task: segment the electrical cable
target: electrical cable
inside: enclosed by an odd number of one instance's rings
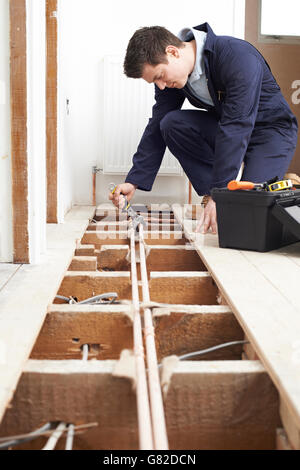
[[[246,344],[250,342],[246,340],[236,340],[238,341],[233,341],[225,343],[220,344],[209,348],[189,353],[179,356],[178,357],[179,360],[183,360],[192,357],[205,354],[220,349],[234,345],[241,344]],[[159,364],[158,367],[162,367],[162,364]]]
[[[37,429],[28,434],[28,436],[23,438],[18,438],[11,440],[7,442],[7,441],[2,444],[0,444],[0,449],[7,449],[10,447],[16,446],[26,442],[28,442],[38,437],[46,431],[50,429],[51,427],[51,423],[49,422]]]
[[[11,440],[22,440],[32,435],[31,431],[30,433],[20,434],[14,436],[0,437],[0,442],[2,442],[6,444]],[[74,427],[75,432],[79,431],[81,433],[85,431],[88,428],[92,428],[99,425],[98,424],[97,422],[92,422],[94,423],[80,424]],[[53,433],[53,429],[51,429],[52,425],[53,427],[53,423],[54,422],[50,423],[50,429],[45,431],[42,431],[38,434],[41,436],[48,436],[52,434]],[[57,425],[58,423],[59,422],[54,423]]]
[[[116,299],[118,296],[119,295],[115,292],[107,292],[109,293],[105,293],[89,298],[79,302],[77,303],[82,305],[84,304],[103,303],[104,303],[105,299],[111,299],[106,303],[113,303]],[[102,300],[102,302],[97,302],[100,300]]]
[[[56,295],[55,298],[62,300],[63,300],[69,304],[81,304],[79,305],[89,304],[93,305],[94,304],[111,304],[115,302],[118,296],[119,295],[115,292],[109,292],[105,293],[88,298],[82,301],[78,302],[73,298],[60,295]]]
[[[179,356],[179,359],[182,360],[192,357],[205,354],[209,352],[211,352],[220,349],[234,345],[241,344],[245,344],[250,342],[246,340],[240,340],[238,341],[234,341],[220,344],[206,349],[189,353]]]
[[[67,297],[60,295],[56,295],[55,298],[66,301],[68,303],[70,303],[70,300],[72,300],[68,297]]]

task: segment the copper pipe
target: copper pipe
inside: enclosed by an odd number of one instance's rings
[[[154,441],[155,450],[168,450],[168,442],[162,395],[158,370],[157,355],[156,351],[154,327],[152,317],[152,311],[148,308],[144,308],[144,331],[147,357],[150,399],[151,410]],[[143,301],[149,304],[150,300],[149,287],[147,275],[144,237],[143,234],[143,227],[140,223],[139,228],[140,267],[142,284]]]
[[[93,176],[92,180],[93,192],[93,206],[96,206],[96,176],[97,172],[103,170],[97,167],[98,166],[93,166],[92,169]]]
[[[189,189],[188,200],[188,204],[191,204],[192,202],[192,186],[190,180],[189,182]]]
[[[96,206],[96,172],[93,172],[93,202],[93,206]]]
[[[141,317],[140,312],[137,274],[135,245],[135,235],[134,230],[131,226],[130,233],[130,247],[131,269],[132,295],[133,313],[134,352],[136,367],[136,386],[137,402],[138,420],[139,438],[140,450],[153,450],[153,441],[149,399],[148,392],[146,371],[144,359],[144,351],[142,333]]]

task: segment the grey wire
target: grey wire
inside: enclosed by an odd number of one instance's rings
[[[23,439],[29,437],[33,433],[25,433],[23,434],[16,435],[5,437],[0,437],[0,441],[2,444],[2,442],[6,444],[9,440],[18,440]],[[81,433],[85,432],[87,429],[93,427],[98,426],[98,422],[90,422],[92,423],[88,423],[79,425],[74,425],[74,428],[76,432]],[[51,426],[50,430],[43,431],[38,435],[51,436],[53,433],[53,425],[56,425],[60,422],[51,422]],[[67,428],[66,428],[64,432],[66,432]]]
[[[58,295],[55,296],[55,298],[66,301],[69,304],[74,304],[72,303],[84,305],[85,304],[101,304],[106,302],[101,302],[101,300],[112,297],[112,299],[106,303],[110,304],[114,303],[118,296],[119,295],[115,292],[107,292],[84,300],[79,302],[77,302],[72,298],[64,296]]]
[[[54,297],[61,300],[65,300],[67,303],[71,303],[70,302],[71,299],[68,297],[63,296],[59,295],[57,295]]]
[[[98,301],[103,299],[112,297],[112,300],[108,303],[113,303],[113,302],[118,296],[119,295],[115,292],[110,292],[106,293],[103,293],[103,294],[92,297],[79,302],[77,303],[82,305],[85,304],[90,304],[97,303]]]
[[[179,360],[183,360],[192,357],[200,355],[203,355],[210,352],[220,349],[234,345],[241,344],[246,344],[250,342],[246,340],[236,340],[238,341],[233,341],[225,343],[220,344],[209,348],[189,353],[179,356],[178,355]],[[162,364],[159,364],[158,367],[162,367]]]
[[[0,444],[0,449],[6,449],[23,443],[28,442],[36,438],[45,431],[51,428],[51,423],[49,422],[42,426],[43,427],[37,429],[29,434],[28,437],[18,439],[14,439],[9,441],[7,441],[2,444]]]
[[[189,353],[179,356],[179,359],[182,360],[195,356],[202,355],[216,350],[234,345],[241,344],[249,343],[249,341],[245,340],[237,340],[239,341],[234,341],[220,344],[206,349]]]

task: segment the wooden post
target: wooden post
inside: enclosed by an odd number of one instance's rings
[[[27,143],[27,73],[26,32],[26,0],[10,0],[10,24],[11,22],[10,53],[11,57],[10,66],[11,112],[11,144],[12,166],[12,192],[13,214],[13,259],[14,263],[29,263],[29,230],[28,223],[29,219],[28,206],[28,166]]]
[[[57,16],[57,0],[46,0],[46,45],[47,49],[46,60],[46,132],[46,153],[47,181],[47,223],[57,223],[58,219],[57,210],[58,212],[57,187],[57,100]]]

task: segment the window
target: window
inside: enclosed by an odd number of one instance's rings
[[[289,43],[300,44],[300,28],[299,24],[300,10],[300,4],[299,0],[260,0],[259,17],[259,35],[258,39],[260,42],[273,43]]]

